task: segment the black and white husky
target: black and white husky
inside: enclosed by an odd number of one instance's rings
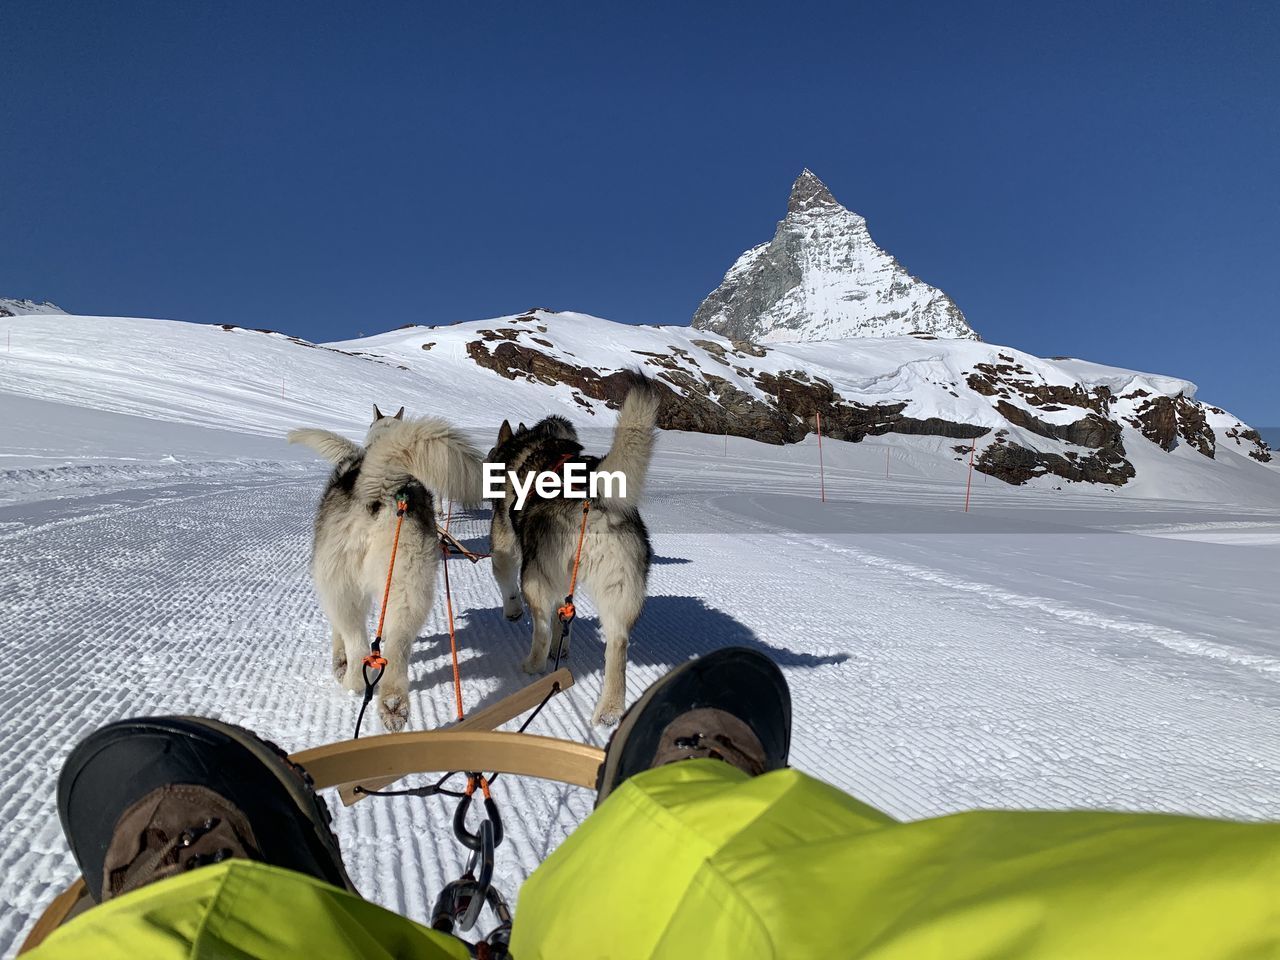
[[[373,421],[363,447],[339,435],[321,429],[295,429],[288,434],[289,442],[305,444],[336,465],[322,497],[315,520],[312,572],[322,608],[332,625],[332,670],[337,681],[352,691],[363,691],[362,660],[369,651],[367,623],[371,602],[382,598],[396,525],[396,497],[401,495],[409,504],[399,539],[387,607],[382,650],[388,665],[377,689],[380,718],[388,731],[402,730],[409,717],[408,678],[410,647],[432,608],[440,554],[435,514],[436,496],[471,504],[481,503],[481,455],[443,419],[403,420],[403,408],[393,417],[384,416],[375,405]]]
[[[659,397],[651,382],[639,376],[621,407],[611,448],[603,458],[585,455],[573,425],[563,417],[550,416],[528,429],[522,424],[514,431],[506,420],[487,461],[505,465],[504,496],[494,500],[491,539],[493,571],[501,592],[505,617],[516,621],[522,616],[521,593],[534,621],[531,651],[522,667],[528,674],[544,672],[553,641],[559,637],[558,609],[567,594],[582,523],[583,500],[566,497],[562,491],[550,497],[537,494],[528,485],[531,475],[568,470],[571,464],[585,465],[585,472],[619,472],[625,476],[625,496],[616,486],[611,493],[591,500],[578,580],[596,603],[605,639],[605,675],[592,722],[602,725],[617,723],[625,704],[625,674],[629,634],[644,604],[651,550],[646,529],[637,508],[652,454]],[[528,497],[519,509],[516,484],[520,482]]]

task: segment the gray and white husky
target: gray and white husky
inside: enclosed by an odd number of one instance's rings
[[[660,395],[648,380],[638,375],[621,408],[610,451],[602,458],[585,455],[573,425],[563,417],[550,416],[528,429],[522,424],[515,430],[504,420],[488,462],[501,463],[524,484],[531,474],[558,470],[570,463],[584,463],[586,471],[621,472],[625,477],[625,496],[602,497],[591,500],[578,580],[596,603],[605,639],[605,675],[592,722],[603,726],[618,722],[626,702],[625,675],[629,634],[645,601],[651,550],[645,526],[637,509],[652,454]],[[545,671],[552,643],[559,638],[558,609],[568,592],[582,521],[583,501],[558,494],[547,498],[531,492],[519,510],[514,485],[508,476],[502,498],[493,501],[491,540],[493,571],[502,595],[504,614],[511,621],[522,617],[521,593],[529,608],[534,627],[530,655],[521,667],[529,674]]]
[[[440,554],[435,514],[436,497],[445,497],[470,505],[481,503],[481,454],[446,422],[435,418],[403,420],[403,408],[393,417],[384,416],[375,405],[374,418],[363,446],[329,431],[308,428],[290,431],[288,441],[308,446],[336,465],[322,497],[315,520],[312,570],[319,600],[332,628],[332,669],[336,680],[352,691],[363,691],[362,660],[369,651],[367,623],[371,602],[382,598],[396,525],[396,497],[401,495],[409,504],[399,539],[386,613],[382,652],[388,663],[377,689],[379,714],[387,731],[402,730],[409,717],[408,672],[411,646],[432,608]]]

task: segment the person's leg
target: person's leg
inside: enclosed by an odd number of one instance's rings
[[[280,960],[284,958],[314,958],[318,960],[366,960],[370,958],[411,957],[426,960],[462,960],[470,955],[464,943],[422,926],[344,890],[303,874],[239,858],[172,876],[96,906],[55,930],[40,947],[23,956],[35,960],[172,960],[200,957],[233,957],[239,960]]]
[[[610,744],[600,781],[601,807],[525,882],[511,948],[519,960],[572,956],[651,957],[843,956],[869,958],[977,958],[1270,956],[1280,951],[1280,826],[1113,813],[970,813],[904,825],[816,780],[786,769],[790,705],[778,670],[752,651],[729,649],[681,666],[650,689],[624,717]],[[95,894],[109,901],[58,929],[34,957],[188,957],[203,949],[242,957],[403,955],[466,956],[461,944],[366,903],[350,892],[323,808],[298,769],[251,733],[193,718],[160,718],[110,725],[73,750],[59,787],[59,810],[73,850]]]
[[[57,803],[64,831],[93,900],[99,904],[55,930],[31,956],[47,960],[58,957],[176,958],[199,955],[274,958],[284,956],[350,957],[381,956],[466,957],[462,944],[360,899],[346,874],[324,801],[315,794],[304,772],[273,746],[242,728],[194,717],[161,717],[122,721],[99,729],[75,747],[62,770]]]
[[[1280,955],[1280,824],[1236,823],[1160,815],[1099,812],[976,812],[905,824],[793,769],[751,774],[776,766],[780,707],[769,705],[768,670],[748,651],[720,652],[681,668],[650,689],[627,714],[607,752],[600,807],[529,878],[521,889],[511,949],[520,960],[578,956],[701,958],[836,956],[880,960],[965,960],[969,958],[1200,958]]]

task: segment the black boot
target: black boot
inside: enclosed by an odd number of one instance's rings
[[[790,694],[782,673],[772,661],[754,650],[730,646],[678,666],[652,685],[625,714],[609,742],[597,785],[598,805],[628,777],[648,769],[684,759],[707,758],[723,760],[753,776],[787,765],[791,722]]]
[[[198,717],[155,717],[118,721],[95,731],[73,749],[63,768],[58,785],[58,809],[63,829],[93,900],[99,902],[179,872],[233,857],[247,858],[294,870],[354,891],[343,864],[325,802],[312,789],[308,775],[275,746],[238,727]]]

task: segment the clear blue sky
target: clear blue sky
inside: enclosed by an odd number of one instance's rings
[[[1259,424],[1280,424],[1278,305],[1280,301],[1280,13],[1275,3],[680,3],[94,2],[5,0],[0,9],[0,294],[51,299],[76,312],[152,316],[273,327],[322,341],[414,322],[443,322],[516,312],[533,305],[580,310],[627,322],[684,323],[740,251],[771,236],[794,175],[809,165],[909,269],[952,295],[986,339],[1046,355],[1068,354],[1192,378],[1204,396]]]

